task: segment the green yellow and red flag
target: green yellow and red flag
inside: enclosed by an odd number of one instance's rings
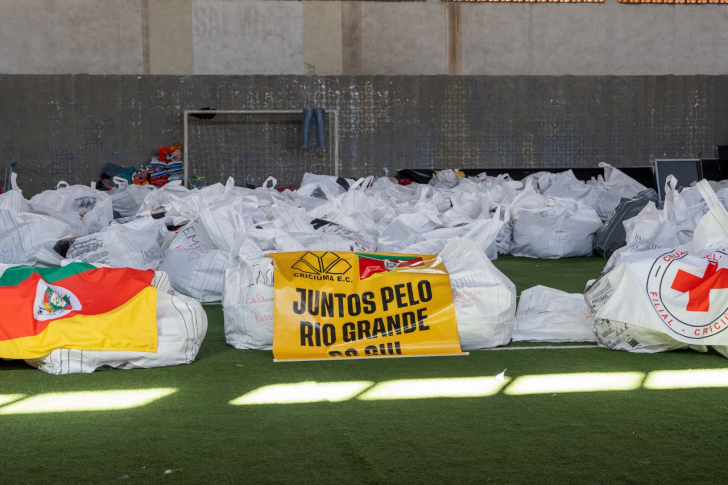
[[[72,263],[60,268],[39,268],[28,266],[19,266],[6,269],[0,278],[0,358],[25,359],[41,357],[58,348],[85,350],[157,352],[156,301],[156,289],[152,284],[154,272],[125,268],[98,268],[86,263]]]

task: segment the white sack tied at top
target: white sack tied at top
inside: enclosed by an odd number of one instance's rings
[[[490,348],[506,344],[510,341],[516,307],[516,292],[515,285],[493,265],[482,250],[474,241],[465,239],[455,239],[448,242],[440,254],[449,274],[461,346],[463,350]]]
[[[5,209],[20,213],[23,212],[30,212],[28,201],[23,197],[22,192],[17,183],[17,173],[13,172],[11,175],[11,190],[8,191],[0,195],[0,209]]]
[[[529,203],[521,202],[517,196],[511,208],[511,219],[513,223],[512,244],[510,251],[511,255],[537,258],[554,259],[570,257],[587,256],[592,253],[592,245],[594,234],[603,225],[594,209],[574,200],[544,197],[532,191],[534,189],[527,189],[522,196],[529,198]],[[530,202],[540,199],[539,203]]]
[[[728,268],[728,214],[720,203],[707,182],[703,181],[698,184],[710,210],[699,222],[695,230],[696,237],[690,243],[677,248],[646,251],[632,254],[626,257],[613,269],[605,274],[586,290],[585,298],[594,314],[594,329],[600,345],[610,348],[638,352],[655,352],[684,348],[704,351],[709,344],[724,350],[728,344]]]
[[[111,368],[118,369],[152,368],[188,364],[194,361],[206,334],[208,323],[206,314],[200,303],[191,298],[177,294],[171,288],[167,275],[156,271],[152,283],[157,289],[157,320],[158,342],[157,352],[90,351],[71,349],[57,349],[40,358],[25,360],[28,364],[50,374],[88,373]]]
[[[525,290],[521,293],[515,319],[512,337],[513,341],[573,342],[583,341],[596,342],[596,338],[592,330],[591,323],[592,314],[585,302],[582,294],[572,294],[559,290],[539,285]]]
[[[196,220],[179,229],[177,235],[165,253],[159,269],[167,273],[174,288],[181,293],[203,302],[220,301],[222,297],[225,266],[231,248],[236,237],[245,231],[245,217],[242,209],[244,202],[237,198],[231,198],[202,211]]]
[[[129,184],[127,180],[121,177],[116,176],[112,179],[116,186],[108,193],[111,198],[113,211],[117,213],[121,217],[130,217],[136,215],[149,192],[157,187],[150,185],[144,186]]]
[[[61,239],[72,236],[72,232],[69,225],[52,217],[48,216],[5,209],[0,209],[0,263],[9,264],[22,264],[47,267],[58,266],[64,258],[54,250],[55,244]]]
[[[272,348],[273,336],[274,294],[273,277],[274,271],[272,260],[250,239],[244,235],[236,240],[225,268],[223,298],[224,325],[226,342],[233,347],[241,349],[257,349],[268,350]]]
[[[69,186],[66,182],[60,181],[56,190],[47,190],[31,198],[28,203],[31,211],[34,213],[48,216],[69,225],[73,235],[78,236],[98,232],[107,226],[113,219],[112,201],[108,193],[97,190],[88,186],[80,185]]]

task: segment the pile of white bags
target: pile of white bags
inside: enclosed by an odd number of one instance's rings
[[[152,283],[157,289],[157,314],[158,348],[156,353],[144,352],[86,351],[70,349],[57,349],[40,358],[25,360],[28,364],[50,374],[90,373],[94,371],[113,368],[118,369],[149,368],[188,364],[194,361],[207,331],[207,316],[200,303],[191,298],[176,294],[172,289],[165,274],[157,272]]]
[[[596,211],[601,220],[606,220],[618,205],[621,198],[631,198],[647,188],[619,170],[605,163],[600,163],[600,167],[604,168],[605,172],[604,177],[586,182],[577,179],[571,170],[550,176],[549,185],[543,192],[545,196],[560,198],[570,198],[583,203]]]
[[[623,222],[626,233],[626,245],[614,252],[607,263],[605,271],[614,268],[622,258],[633,253],[660,248],[674,248],[692,241],[694,228],[708,208],[697,187],[685,188],[681,194],[677,189],[677,180],[672,176],[668,176],[665,188],[665,201],[662,209],[658,209],[653,202],[649,202],[637,216]],[[689,194],[687,201],[684,194]]]
[[[724,331],[728,325],[728,252],[728,214],[707,182],[703,181],[696,186],[703,196],[709,210],[698,222],[693,239],[689,243],[679,247],[638,252],[624,256],[616,266],[605,274],[586,290],[585,298],[594,315],[593,326],[600,345],[608,348],[637,352],[657,352],[685,348],[705,351],[707,345],[712,345],[722,351],[728,348],[728,332]]]

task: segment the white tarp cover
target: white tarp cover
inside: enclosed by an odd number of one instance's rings
[[[591,323],[592,314],[585,302],[583,294],[572,294],[559,290],[539,285],[523,291],[520,296],[512,336],[513,341],[529,341],[562,342],[583,341],[596,342],[597,340],[592,330]]]
[[[157,287],[157,313],[158,349],[156,353],[144,352],[86,351],[70,349],[58,349],[41,358],[26,360],[27,363],[45,372],[53,374],[89,373],[94,371],[113,368],[118,369],[149,368],[188,364],[194,361],[207,331],[207,316],[200,303],[191,298],[174,293],[165,274],[157,272],[152,283]]]

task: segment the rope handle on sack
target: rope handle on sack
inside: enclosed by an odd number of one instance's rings
[[[272,176],[269,176],[264,182],[262,185],[263,188],[267,188],[274,189],[278,182],[276,178]],[[267,185],[269,181],[271,182],[271,186],[269,187],[267,187]]]
[[[698,188],[701,195],[707,204],[708,208],[711,210],[715,209],[722,212],[726,213],[726,217],[728,217],[728,214],[712,188],[709,183],[709,182],[705,180],[701,180],[697,185]]]
[[[225,185],[224,192],[225,196],[226,195],[233,191],[234,185],[234,178],[230,175],[227,180]]]
[[[723,234],[722,240],[728,235],[728,212],[718,198],[708,181],[702,180],[695,186],[697,186],[709,209],[709,210],[698,223],[695,229],[693,240],[690,244],[690,250],[707,249],[698,243],[696,248],[696,241],[703,241],[704,237],[708,237],[705,233],[706,229],[706,222],[709,217],[719,226]]]
[[[66,181],[59,181],[56,186],[56,189],[60,189],[62,187],[62,183],[63,185],[64,183],[65,187],[70,187],[70,183],[69,185]]]
[[[11,186],[12,190],[17,191],[21,191],[17,184],[17,178],[18,174],[15,172],[14,171],[11,175]]]
[[[669,175],[666,179],[666,193],[668,188],[673,191],[676,190],[678,180],[677,179],[674,175]]]
[[[117,176],[114,176],[112,180],[114,184],[118,186],[119,188],[130,185],[129,184],[128,182],[125,178]]]
[[[350,186],[350,190],[354,190],[358,188],[363,190],[369,187],[369,186],[372,182],[374,178],[374,177],[370,175],[370,176],[360,178]]]
[[[498,204],[495,211],[493,215],[493,219],[488,236],[489,245],[494,241],[501,229],[510,219],[510,210],[508,207],[501,204]],[[504,218],[501,221],[501,216]]]

